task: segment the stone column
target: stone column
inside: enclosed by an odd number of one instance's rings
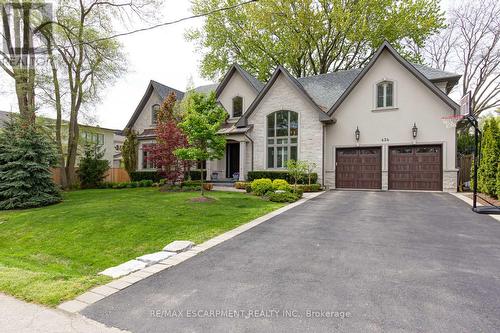
[[[207,160],[206,163],[206,181],[210,181],[211,179],[211,162],[213,161]]]
[[[246,144],[248,144],[244,141],[240,141],[239,144],[239,181],[243,181],[245,180],[245,176],[246,170],[245,171],[246,157]]]

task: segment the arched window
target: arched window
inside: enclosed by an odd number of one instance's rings
[[[298,156],[298,113],[291,111],[277,111],[267,116],[267,168],[285,168],[287,160],[297,160]]]
[[[394,83],[391,81],[384,81],[379,83],[378,82],[376,89],[376,102],[377,108],[395,107],[394,106]]]
[[[152,106],[152,124],[155,125],[157,124],[158,114],[160,110],[160,105],[156,104]]]
[[[241,117],[241,116],[243,112],[243,98],[239,96],[237,96],[232,99],[233,104],[233,109],[232,116],[235,117]]]

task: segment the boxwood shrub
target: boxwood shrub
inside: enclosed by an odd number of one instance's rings
[[[250,171],[247,175],[248,181],[252,181],[256,179],[267,178],[272,180],[279,179],[283,179],[293,185],[293,180],[287,171]],[[311,183],[317,183],[318,179],[318,173],[311,173]],[[308,184],[308,176],[304,175],[303,179],[298,184]]]

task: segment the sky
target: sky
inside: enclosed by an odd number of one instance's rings
[[[195,51],[195,45],[184,39],[185,30],[192,27],[199,27],[203,23],[202,19],[195,19],[164,27],[119,38],[127,57],[128,65],[128,71],[112,85],[108,86],[101,102],[93,107],[92,117],[83,121],[106,128],[123,129],[131,116],[144,93],[150,80],[155,80],[171,87],[184,91],[190,81],[196,86],[212,83],[201,78],[199,74],[199,63],[201,59],[201,55]],[[159,17],[162,22],[169,21],[191,15],[189,0],[164,0]],[[13,81],[3,73],[0,73],[0,111],[17,111],[17,102],[14,95],[7,92],[12,89]],[[41,110],[40,113],[47,116],[53,116],[49,110]],[[125,28],[120,28],[119,32],[123,32]]]
[[[186,29],[201,26],[204,19],[198,18],[168,26],[119,38],[127,57],[128,65],[128,71],[113,84],[106,87],[102,101],[93,107],[89,117],[81,120],[81,122],[108,128],[123,129],[131,116],[144,93],[150,80],[155,80],[171,87],[184,91],[190,81],[196,86],[211,83],[199,76],[199,66],[202,55],[196,51],[194,44],[185,40],[184,36]],[[162,22],[173,20],[191,15],[189,0],[164,0],[164,4],[159,9],[160,13],[159,17]],[[15,96],[12,92],[12,80],[0,71],[0,111],[17,111],[17,106]],[[446,8],[454,3],[454,0],[442,0],[442,7]],[[45,109],[39,112],[45,116],[54,116],[50,110]],[[124,32],[126,28],[120,28],[117,32]]]

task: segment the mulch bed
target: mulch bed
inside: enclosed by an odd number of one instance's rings
[[[212,198],[206,197],[198,197],[190,199],[190,202],[200,203],[201,202],[215,202],[216,200]]]
[[[498,206],[500,206],[500,201],[489,196],[483,193],[478,193],[477,198],[477,202],[484,205],[488,205],[488,206],[492,204]],[[473,198],[473,193],[471,192],[470,192],[461,193],[471,199]],[[483,198],[484,198],[490,202],[491,203],[489,203],[482,199]]]

